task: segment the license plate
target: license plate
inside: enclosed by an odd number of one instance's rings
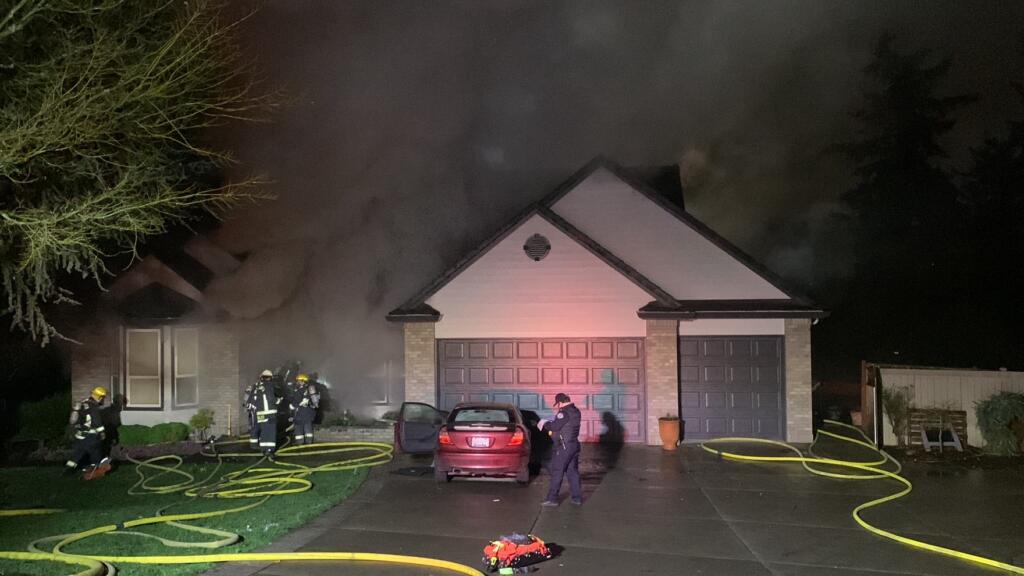
[[[491,443],[491,439],[486,437],[470,437],[470,446],[476,448],[485,448],[489,447]]]

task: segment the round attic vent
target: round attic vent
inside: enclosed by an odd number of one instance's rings
[[[551,247],[550,243],[547,238],[539,234],[534,234],[526,240],[523,246],[523,250],[528,257],[535,261],[539,261],[546,257],[550,251]]]

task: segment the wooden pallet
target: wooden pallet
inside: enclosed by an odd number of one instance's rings
[[[911,446],[917,446],[929,450],[936,447],[941,451],[945,446],[960,451],[967,443],[967,416],[966,411],[958,410],[910,409],[909,414],[909,442]]]

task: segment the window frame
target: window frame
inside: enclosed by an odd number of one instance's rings
[[[126,328],[124,330],[124,386],[126,400],[124,406],[124,410],[139,410],[162,411],[164,407],[163,357],[163,349],[164,337],[162,328]],[[156,346],[157,360],[156,364],[157,370],[157,386],[158,404],[136,404],[132,402],[132,395],[131,391],[132,377],[130,370],[131,364],[131,336],[132,332],[145,332],[156,333],[157,337]],[[152,376],[144,376],[144,378],[152,378]]]
[[[171,371],[172,405],[173,409],[184,408],[191,408],[199,406],[200,402],[199,397],[200,388],[199,383],[199,332],[198,328],[192,327],[186,328],[176,328],[172,329],[172,360]],[[179,373],[178,338],[180,334],[190,332],[194,335],[195,343],[194,349],[195,351],[195,372],[187,374]],[[178,392],[179,378],[195,378],[195,402],[191,403],[180,403],[178,400],[179,396]]]

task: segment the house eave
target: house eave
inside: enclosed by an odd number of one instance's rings
[[[742,319],[801,318],[818,319],[827,317],[829,312],[819,307],[807,306],[795,301],[729,300],[691,300],[687,301],[677,301],[675,306],[667,307],[653,301],[636,312],[641,319],[673,319],[686,320],[709,319]]]
[[[441,318],[440,312],[426,304],[422,304],[412,309],[398,308],[394,309],[386,315],[386,320],[391,322],[414,323],[438,322]]]

